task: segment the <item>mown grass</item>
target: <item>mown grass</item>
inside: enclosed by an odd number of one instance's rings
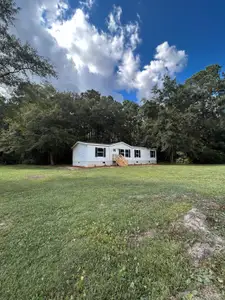
[[[0,260],[1,264],[0,277],[0,299],[34,300],[49,299],[139,299],[166,300],[192,287],[197,287],[199,278],[192,266],[185,250],[186,237],[173,236],[169,229],[171,224],[180,218],[194,206],[204,210],[216,224],[212,229],[225,237],[224,211],[213,211],[205,208],[205,203],[212,201],[225,206],[225,166],[156,166],[78,170],[71,170],[60,168],[14,166],[12,167],[0,167]],[[216,258],[212,264],[212,282],[219,276],[222,289],[225,260]],[[152,238],[147,237],[136,243],[133,239],[152,229],[156,232]],[[206,267],[211,270],[211,265]]]

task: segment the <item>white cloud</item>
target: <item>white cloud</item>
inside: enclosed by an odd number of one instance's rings
[[[175,46],[170,47],[168,43],[166,42],[156,48],[156,54],[153,60],[146,66],[142,69],[139,55],[136,54],[137,48],[141,41],[139,34],[140,29],[138,22],[135,22],[123,25],[121,21],[122,8],[114,6],[113,10],[109,15],[107,20],[108,30],[104,31],[100,30],[90,22],[89,14],[85,8],[91,9],[94,2],[93,0],[84,1],[80,2],[81,7],[72,11],[67,1],[60,0],[16,0],[17,4],[22,8],[16,22],[16,34],[24,41],[29,41],[39,52],[43,56],[49,57],[55,66],[59,76],[59,80],[53,79],[53,84],[58,88],[62,90],[68,89],[80,92],[92,88],[98,90],[104,94],[112,94],[118,101],[123,97],[115,92],[122,89],[133,90],[137,91],[138,98],[150,97],[151,89],[156,83],[160,85],[162,81],[162,77],[166,74],[173,76],[182,70],[186,63],[187,57],[184,51],[178,51]]]
[[[118,7],[114,6],[113,10],[114,11],[110,13],[108,17],[108,29],[112,32],[118,31],[116,30],[119,29],[121,25],[121,21],[120,21],[122,13],[122,11],[121,7]]]
[[[119,69],[118,74],[119,81],[123,87],[129,88],[133,88],[137,90],[139,99],[146,98],[150,98],[152,89],[156,84],[160,87],[162,86],[162,82],[163,78],[166,74],[173,77],[184,68],[187,62],[187,56],[184,51],[178,51],[175,46],[169,46],[168,42],[164,42],[163,44],[159,45],[156,49],[155,59],[150,62],[149,65],[144,66],[143,70],[139,70],[139,64],[140,60],[136,57],[134,57],[132,52],[127,53],[130,55],[124,55],[122,64]]]
[[[94,4],[95,0],[88,0],[84,1],[81,1],[79,2],[82,8],[86,8],[85,7],[89,9],[91,9]]]

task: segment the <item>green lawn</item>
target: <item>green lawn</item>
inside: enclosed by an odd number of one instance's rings
[[[214,257],[207,260],[198,268],[193,267],[186,251],[186,245],[192,237],[185,233],[180,234],[171,230],[171,224],[183,217],[192,207],[197,207],[208,216],[214,232],[225,238],[225,208],[216,210],[207,206],[206,203],[216,203],[225,207],[225,166],[153,166],[80,170],[71,170],[64,168],[17,166],[0,168],[0,299],[8,300],[75,299],[123,299],[162,300],[175,299],[180,292],[198,289],[203,285],[211,283],[223,291],[225,279],[225,257]]]

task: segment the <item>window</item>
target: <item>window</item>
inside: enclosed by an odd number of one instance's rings
[[[124,149],[119,149],[119,155],[123,155],[124,157]]]
[[[97,148],[96,146],[95,151],[95,157],[106,157],[106,148]]]
[[[129,149],[126,149],[125,152],[125,157],[131,158],[129,157],[131,157],[131,153]]]
[[[154,151],[150,151],[150,158],[155,158],[156,156],[156,152]]]
[[[116,149],[113,149],[113,152],[116,152]]]
[[[134,150],[134,157],[137,158],[141,158],[141,151],[139,150]]]

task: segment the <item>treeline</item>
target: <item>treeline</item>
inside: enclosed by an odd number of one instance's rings
[[[0,127],[1,131],[0,141],[1,161],[5,163],[31,163],[38,164],[71,163],[71,147],[77,140],[104,143],[113,143],[119,141],[123,141],[129,144],[152,147],[157,147],[160,160],[165,161],[184,163],[225,163],[225,81],[219,65],[213,65],[194,75],[183,84],[178,84],[175,80],[165,77],[162,89],[153,88],[152,99],[145,99],[141,105],[126,100],[122,103],[115,101],[111,96],[105,97],[96,91],[92,90],[80,94],[64,92],[60,92],[50,85],[41,85],[26,83],[20,84],[14,97],[9,100],[1,99],[0,109],[1,119]]]
[[[220,66],[212,65],[194,75],[183,84],[179,84],[174,80],[165,76],[162,89],[155,87],[152,91],[152,99],[143,99],[141,105],[126,100],[122,103],[117,102],[110,96],[103,96],[96,91],[92,90],[79,94],[67,92],[60,92],[48,84],[35,84],[29,82],[30,75],[36,75],[46,79],[50,76],[57,76],[50,62],[41,56],[28,44],[22,44],[20,40],[13,36],[9,29],[12,25],[18,10],[13,0],[0,0],[0,90],[14,89],[13,95],[9,98],[0,97],[0,163],[25,163],[40,164],[71,163],[71,147],[77,140],[104,143],[113,143],[121,140],[129,144],[158,148],[158,160],[182,163],[225,163],[225,80]]]

